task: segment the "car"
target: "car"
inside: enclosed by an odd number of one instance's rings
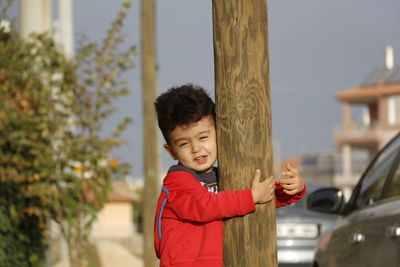
[[[326,214],[339,215],[339,220],[332,227],[320,240],[316,246],[313,267],[400,267],[400,134],[397,134],[377,155],[366,169],[354,189],[348,202],[345,202],[342,190],[334,188],[319,189],[308,196],[307,203],[308,209]]]
[[[314,247],[323,232],[324,232],[337,220],[338,216],[336,215],[322,214],[318,212],[311,211],[306,209],[306,200],[309,193],[321,187],[320,185],[314,184],[307,184],[307,194],[299,201],[288,206],[282,207],[276,210],[277,226],[277,243],[278,263],[280,267],[297,266],[295,267],[311,266],[313,258]]]

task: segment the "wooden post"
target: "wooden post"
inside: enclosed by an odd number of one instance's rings
[[[144,131],[143,145],[144,153],[144,170],[145,180],[143,200],[144,210],[144,234],[143,238],[144,244],[144,266],[149,267],[154,267],[158,265],[158,261],[155,254],[153,239],[153,228],[158,194],[160,190],[159,185],[159,142],[157,126],[153,103],[156,97],[157,91],[156,49],[155,32],[155,0],[142,0],[141,5],[141,68],[143,113],[144,119],[143,123]]]
[[[256,168],[261,169],[263,179],[272,174],[272,146],[271,107],[269,81],[269,68],[267,6],[267,0],[213,0],[213,20],[214,40],[217,129],[220,186],[221,190],[236,190],[250,187]],[[227,220],[224,225],[224,260],[225,266],[273,267],[277,265],[276,241],[275,204],[271,202],[264,205],[258,205],[255,213],[242,217]]]

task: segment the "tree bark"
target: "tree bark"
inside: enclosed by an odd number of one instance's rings
[[[250,188],[257,167],[261,170],[264,179],[272,174],[272,144],[271,107],[269,81],[268,29],[267,0],[213,0],[213,19],[214,41],[216,105],[217,119],[217,134],[220,189],[225,191]],[[226,267],[231,266],[272,267],[277,265],[276,241],[275,204],[273,200],[265,205],[257,205],[257,212],[244,216],[226,220],[224,226],[224,263]]]
[[[144,246],[144,266],[149,267],[154,267],[158,265],[158,261],[155,254],[153,242],[153,229],[157,200],[157,195],[160,191],[159,184],[159,142],[157,126],[153,103],[156,97],[157,91],[156,49],[155,32],[155,0],[142,0],[141,5],[141,68],[143,113],[144,119],[143,123],[144,129],[144,136],[143,140],[144,148],[144,170],[145,180],[143,200],[144,210],[144,234],[143,238]]]

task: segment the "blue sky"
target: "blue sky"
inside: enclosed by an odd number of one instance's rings
[[[334,149],[333,133],[341,124],[341,106],[334,98],[335,93],[360,84],[374,68],[384,64],[384,49],[386,45],[393,45],[395,52],[395,65],[400,64],[400,2],[396,0],[329,0],[325,1],[315,0],[269,0],[269,30],[273,127],[273,138],[279,144],[281,157],[289,157],[304,153]],[[214,77],[212,35],[212,22],[211,1],[185,0],[158,1],[157,12],[159,82],[160,92],[172,86],[188,82],[196,83],[208,89],[213,95]],[[124,137],[129,140],[130,145],[115,154],[133,163],[133,176],[140,176],[142,172],[142,122],[141,117],[139,56],[135,56],[138,67],[131,73],[132,95],[120,103],[120,114],[131,114],[135,121]],[[75,33],[84,32],[94,39],[104,35],[105,30],[116,13],[118,8],[117,1],[95,0],[75,1]],[[139,45],[139,1],[134,0],[125,29],[129,42]],[[164,169],[171,163],[163,151]]]
[[[384,50],[386,45],[393,45],[396,65],[400,64],[400,1],[396,0],[302,0],[269,0],[269,29],[271,89],[273,122],[273,137],[279,148],[281,157],[290,157],[304,153],[330,150],[335,148],[333,133],[341,124],[341,106],[334,98],[335,93],[360,84],[373,69],[384,64]],[[157,43],[159,74],[159,87],[161,92],[174,85],[190,82],[206,87],[213,96],[214,77],[212,35],[212,18],[211,1],[189,0],[163,0],[157,2]],[[114,125],[117,119],[128,115],[133,117],[134,122],[123,137],[129,141],[129,145],[114,152],[116,156],[133,164],[132,176],[142,176],[142,116],[140,77],[140,56],[136,55],[135,60],[137,67],[127,75],[133,94],[118,102],[118,113],[107,124],[108,128]],[[122,0],[87,0],[74,2],[75,34],[84,33],[92,40],[100,40],[116,14]],[[139,0],[132,0],[132,5],[123,31],[127,34],[127,43],[139,45]],[[163,169],[172,163],[163,151]]]

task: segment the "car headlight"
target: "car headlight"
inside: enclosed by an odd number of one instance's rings
[[[280,238],[317,238],[319,234],[319,229],[318,224],[303,224],[301,223],[297,224],[291,223],[278,223],[277,226],[277,237]]]

